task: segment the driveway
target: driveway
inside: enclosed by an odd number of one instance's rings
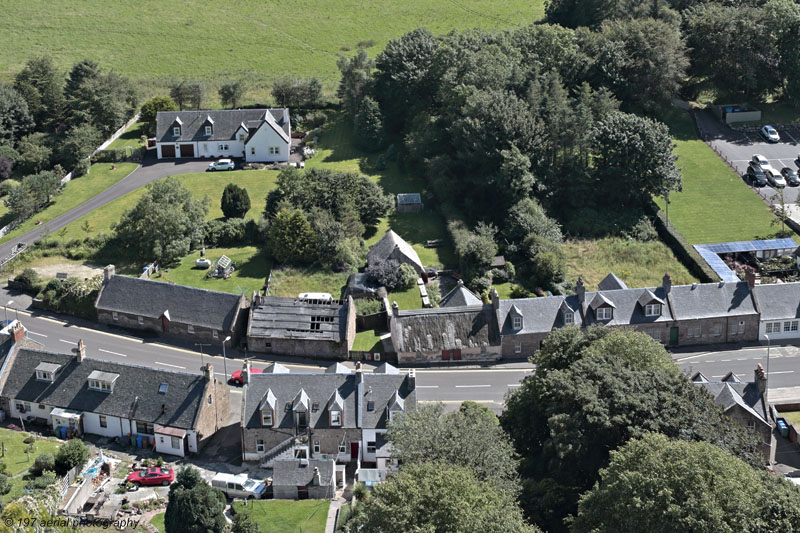
[[[706,111],[696,111],[695,116],[700,127],[703,138],[709,142],[723,160],[727,161],[736,171],[741,176],[745,174],[750,160],[754,154],[760,154],[766,157],[774,168],[779,171],[784,167],[789,167],[797,170],[797,166],[794,162],[800,151],[800,130],[794,128],[790,129],[778,128],[781,139],[780,143],[767,143],[758,134],[738,132],[728,127]],[[773,204],[779,203],[779,193],[769,185],[753,190]],[[800,187],[785,187],[784,192],[784,200],[786,204],[795,204],[800,196]]]
[[[203,172],[208,166],[209,160],[183,160],[179,159],[164,161],[157,160],[154,154],[148,154],[143,164],[123,179],[71,210],[42,225],[0,245],[0,258],[8,257],[16,244],[21,242],[30,245],[35,241],[55,232],[87,214],[130,192],[139,188],[151,182],[168,176],[186,173]]]

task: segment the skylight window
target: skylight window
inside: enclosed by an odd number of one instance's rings
[[[166,393],[168,389],[168,383],[161,383],[158,390],[159,394],[166,394]]]

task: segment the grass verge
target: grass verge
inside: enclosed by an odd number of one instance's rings
[[[353,345],[352,350],[356,351],[377,352],[383,352],[383,346],[380,337],[388,332],[383,331],[373,330],[368,330],[357,333]]]

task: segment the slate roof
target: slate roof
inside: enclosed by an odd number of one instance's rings
[[[604,291],[605,290],[611,290],[628,289],[627,285],[613,273],[609,273],[598,285],[598,290]]]
[[[345,374],[317,373],[255,374],[251,376],[244,393],[243,424],[245,428],[262,428],[258,408],[270,390],[275,397],[274,428],[295,428],[292,410],[286,410],[286,405],[293,402],[301,390],[307,395],[309,403],[308,424],[311,429],[332,428],[384,428],[386,420],[386,406],[393,395],[398,389],[408,411],[416,405],[416,392],[408,387],[407,375],[387,373],[377,374],[362,372],[362,404],[358,405],[357,383],[358,375],[354,373]],[[343,414],[341,426],[329,426],[328,404],[336,392],[341,399]],[[374,411],[367,411],[369,401],[374,402]],[[317,409],[312,408],[317,401]]]
[[[250,322],[248,326],[248,336],[257,337],[291,339],[304,339],[323,340],[338,342],[345,338],[346,332],[348,306],[335,302],[331,304],[320,304],[304,302],[297,298],[275,297],[266,296],[261,299],[260,304],[251,308]]]
[[[672,321],[672,316],[668,305],[661,305],[661,315],[656,317],[645,317],[645,310],[639,299],[650,301],[650,292],[658,300],[665,302],[667,297],[663,287],[639,288],[602,291],[602,298],[612,303],[614,308],[612,319],[600,321],[596,320],[594,311],[584,310],[584,316],[585,325],[598,324],[612,325],[645,324]],[[599,293],[588,291],[585,295],[585,302],[592,302]]]
[[[284,108],[268,109],[209,110],[191,111],[166,111],[157,113],[156,121],[157,125],[156,138],[157,142],[169,142],[226,141],[235,140],[235,135],[242,123],[248,129],[249,139],[259,127],[269,127],[275,130],[286,142],[290,142],[291,129],[288,109]],[[180,137],[174,137],[172,128],[177,118],[181,124],[181,133]],[[211,136],[206,136],[204,127],[209,117],[213,123]]]
[[[491,305],[479,305],[398,311],[391,321],[391,330],[392,342],[397,352],[410,352],[437,351],[447,349],[456,349],[499,344],[498,332],[492,316]]]
[[[526,298],[506,300],[500,300],[496,314],[496,318],[501,335],[543,333],[547,333],[556,328],[566,326],[561,308],[564,303],[574,310],[581,309],[576,295],[570,296],[550,296],[534,298]],[[523,318],[521,330],[515,330],[509,313],[514,308]],[[581,321],[580,312],[576,312],[574,318],[576,324],[580,325]]]
[[[114,311],[158,319],[168,310],[171,322],[187,324],[225,331],[231,331],[234,325],[234,319],[238,311],[240,299],[239,295],[195,288],[186,286],[124,276],[114,275],[102,288],[97,300],[96,306],[98,310]]]
[[[766,406],[755,382],[701,382],[695,381],[695,383],[705,388],[715,399],[715,403],[719,406],[726,412],[733,407],[737,405],[755,417],[756,419],[765,424],[769,424],[769,418],[766,410]]]
[[[800,283],[794,282],[792,283],[787,283],[760,285],[754,287],[753,292],[757,300],[759,309],[761,314],[761,320],[768,320],[792,318],[800,318]]]
[[[202,375],[191,374],[87,358],[80,362],[72,355],[39,351],[23,347],[18,352],[9,369],[7,379],[1,394],[6,398],[85,412],[90,412],[191,430],[204,400],[204,391],[207,382]],[[88,389],[88,376],[93,372],[119,374],[111,393]],[[35,369],[41,362],[59,364],[62,368],[56,375],[53,383],[36,379]],[[166,394],[159,394],[159,388],[162,383],[168,383]]]
[[[730,316],[752,315],[757,314],[747,281],[738,282],[723,282],[673,286],[669,294],[669,298],[677,320],[686,320]]]
[[[482,300],[465,286],[461,280],[458,280],[458,284],[440,300],[440,307],[453,307],[475,305],[482,305]]]
[[[383,237],[368,250],[367,260],[369,265],[392,259],[397,260],[400,264],[405,263],[413,265],[419,274],[424,269],[416,250],[390,228]]]
[[[314,484],[314,469],[318,467],[320,475],[320,481],[323,486],[332,485],[335,468],[335,463],[333,459],[324,460],[320,459],[310,459],[302,461],[298,459],[291,459],[287,460],[277,460],[273,462],[273,467],[272,482],[273,486],[306,486]]]

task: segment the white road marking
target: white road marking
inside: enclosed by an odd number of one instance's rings
[[[729,362],[733,360],[734,359],[722,359],[719,361],[724,362]]]
[[[30,330],[27,330],[27,333],[34,335],[40,336],[46,338],[47,338],[47,335],[46,335],[39,333],[34,332]]]
[[[176,368],[185,370],[185,367],[181,366],[173,365],[155,361],[155,364],[159,364],[164,366]]]
[[[782,374],[793,373],[796,371],[792,370],[787,370],[789,371],[777,371],[771,372],[768,374]]]
[[[416,385],[416,388],[437,388],[440,386],[436,385]]]
[[[492,386],[488,384],[487,384],[483,385],[456,385],[455,388],[487,388]]]
[[[123,357],[127,357],[127,355],[125,354],[120,353],[106,350],[102,349],[98,349],[98,351],[102,352],[119,356]]]
[[[74,345],[78,345],[76,344],[78,343],[70,341],[62,339],[58,339],[62,342]]]
[[[788,131],[784,131],[784,134],[788,136],[792,141],[795,144],[797,144],[797,142],[794,138]]]
[[[519,383],[515,383],[517,384],[509,384],[506,386],[511,387],[518,387],[522,385]]]

